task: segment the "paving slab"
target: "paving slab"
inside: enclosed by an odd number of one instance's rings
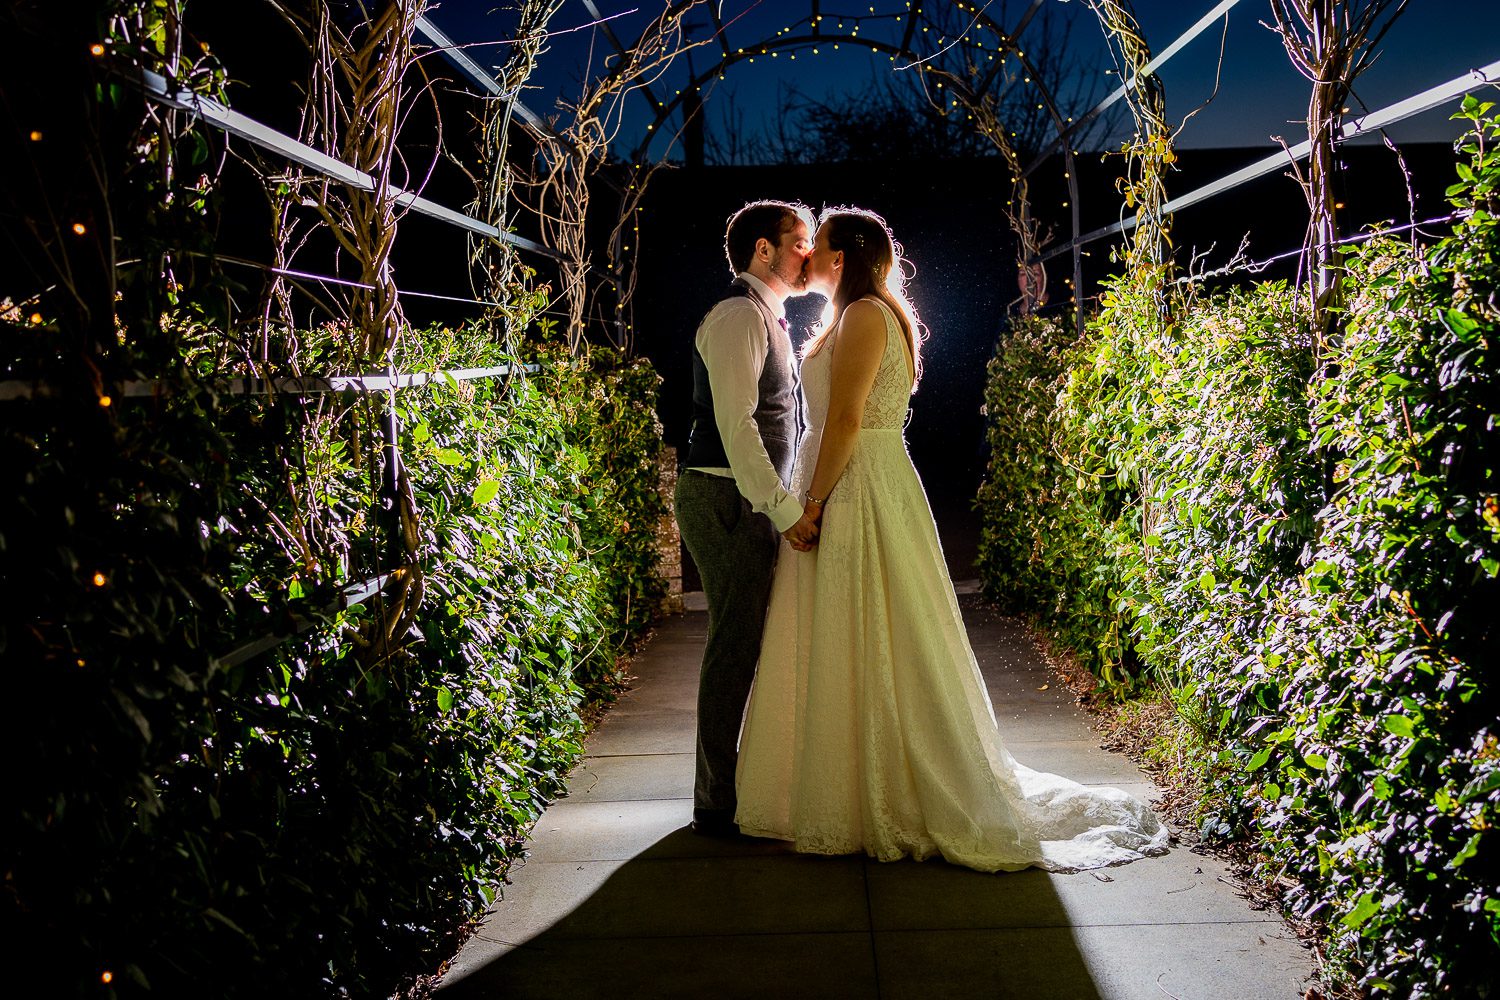
[[[1223,863],[1182,848],[1128,865],[1064,876],[1035,870],[985,875],[936,860],[881,863],[858,856],[834,858],[797,855],[788,844],[765,840],[715,840],[690,833],[697,675],[707,614],[691,611],[664,622],[633,665],[633,683],[586,741],[585,758],[570,778],[567,795],[548,808],[530,834],[527,859],[513,868],[499,898],[438,986],[444,1000],[471,998],[828,998],[1038,1000],[1292,1000],[1301,997],[1314,967],[1311,957],[1274,913],[1258,911],[1234,892]],[[1031,644],[1023,624],[982,603],[969,584],[959,599],[1005,742],[1019,762],[1086,783],[1114,785],[1148,801],[1160,791],[1132,762],[1101,749],[1089,721]]]
[[[602,756],[587,757],[573,772],[568,782],[567,793],[569,801],[618,801],[652,799],[691,799],[694,783],[695,753],[684,752]]]
[[[1004,929],[1000,930],[875,932],[881,1000],[1230,1000],[1299,1000],[1309,966],[1307,953],[1290,931],[1260,922],[1249,924],[1207,924],[1188,932],[1179,924]]]
[[[1223,923],[1269,923],[1280,928],[1280,918],[1272,912],[1248,910],[1244,900],[1225,889],[1220,880],[1230,875],[1223,862],[1179,849],[1148,864],[1136,863],[1086,872],[1061,874],[1032,870],[991,875],[943,863],[904,861],[870,865],[867,874],[872,924],[876,930],[1008,929],[1017,928]]]

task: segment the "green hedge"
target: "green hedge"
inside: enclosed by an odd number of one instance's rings
[[[1332,949],[1366,988],[1400,996],[1491,995],[1500,987],[1500,751],[1497,747],[1496,602],[1500,601],[1499,360],[1493,346],[1500,323],[1500,235],[1495,222],[1499,129],[1472,98],[1463,111],[1475,124],[1451,195],[1466,217],[1433,248],[1371,240],[1347,261],[1348,306],[1319,364],[1292,290],[1277,282],[1200,298],[1171,292],[1168,321],[1160,321],[1153,289],[1119,278],[1081,341],[1036,319],[1019,324],[1003,341],[990,370],[991,470],[980,498],[984,526],[981,569],[990,595],[1028,613],[1109,684],[1162,686],[1203,736],[1198,767],[1212,779],[1202,810],[1206,832],[1247,836],[1259,849],[1263,876],[1297,886],[1285,896],[1291,910],[1323,922]]]
[[[369,609],[356,606],[243,665],[223,669],[211,657],[322,607],[381,546],[372,499],[374,410],[324,396],[322,417],[309,416],[296,402],[217,397],[184,375],[184,389],[158,402],[122,402],[108,408],[43,401],[7,409],[6,455],[28,486],[9,501],[2,540],[9,557],[27,560],[31,584],[4,636],[23,712],[10,734],[13,764],[23,765],[6,814],[7,938],[52,995],[98,995],[105,972],[119,995],[162,994],[383,996],[451,955],[456,933],[481,910],[528,828],[581,754],[580,707],[614,697],[622,656],[648,629],[661,596],[652,531],[666,508],[657,487],[656,374],[643,362],[541,348],[522,360],[544,366],[538,375],[401,390],[402,455],[418,499],[425,592],[412,634],[397,639],[402,651],[365,668],[350,637]],[[405,364],[418,367],[506,361],[480,329],[411,331]],[[287,537],[315,540],[306,550],[287,549]]]

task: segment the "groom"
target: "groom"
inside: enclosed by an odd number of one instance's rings
[[[805,205],[763,200],[742,207],[728,221],[724,248],[735,280],[697,328],[693,352],[693,422],[687,458],[675,492],[676,514],[684,543],[700,571],[709,613],[707,641],[700,676],[693,831],[707,836],[735,836],[735,771],[741,723],[757,662],[780,532],[796,549],[810,549],[819,530],[787,488],[798,430],[795,364],[785,316],[785,299],[805,292],[804,264],[811,251],[812,215]]]

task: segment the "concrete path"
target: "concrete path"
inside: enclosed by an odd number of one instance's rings
[[[440,985],[440,998],[813,998],[1085,1000],[1295,1000],[1305,991],[1313,959],[1274,913],[1253,910],[1224,881],[1226,866],[1178,847],[1168,855],[1091,873],[1054,875],[1034,870],[989,876],[935,861],[879,863],[860,857],[804,857],[770,841],[720,842],[690,833],[696,676],[707,623],[703,611],[668,620],[634,665],[638,680],[593,734],[566,797],[554,804],[535,825],[529,855]],[[1068,691],[1056,682],[1018,625],[965,594],[963,613],[1009,747],[1022,763],[1088,783],[1117,785],[1149,800],[1157,790],[1128,759],[1103,751]]]

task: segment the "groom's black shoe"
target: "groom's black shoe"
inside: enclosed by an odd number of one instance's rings
[[[737,838],[741,836],[739,828],[734,821],[732,812],[719,810],[695,810],[690,828],[693,833],[704,836],[727,839]]]

